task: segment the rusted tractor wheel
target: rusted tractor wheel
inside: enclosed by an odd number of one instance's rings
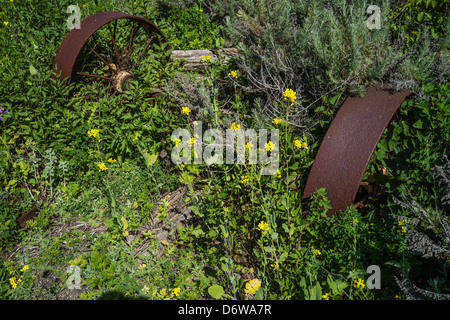
[[[81,29],[72,29],[62,43],[55,58],[53,68],[58,76],[61,72],[60,78],[68,84],[74,82],[89,84],[106,90],[110,96],[124,91],[128,81],[148,77],[149,71],[156,59],[168,59],[167,53],[169,49],[168,43],[162,32],[151,22],[143,18],[120,12],[109,11],[94,14],[81,21]]]

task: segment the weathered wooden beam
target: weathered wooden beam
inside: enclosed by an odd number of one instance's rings
[[[205,67],[206,64],[203,59],[203,56],[211,56],[211,62],[219,61],[221,62],[225,62],[232,58],[235,58],[239,56],[239,51],[235,48],[225,48],[218,50],[172,50],[172,56],[174,61],[184,59],[185,61],[185,66],[186,70],[191,71],[202,71]]]

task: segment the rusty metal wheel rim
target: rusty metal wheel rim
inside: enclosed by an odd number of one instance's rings
[[[68,84],[75,82],[96,82],[106,89],[109,94],[113,95],[122,92],[127,81],[136,79],[135,68],[146,64],[151,56],[152,50],[156,48],[163,51],[168,51],[169,47],[166,39],[160,29],[151,22],[141,17],[135,16],[120,12],[108,11],[94,14],[81,21],[81,28],[71,30],[62,43],[55,58],[53,68],[55,72],[54,79],[60,74],[61,80]]]

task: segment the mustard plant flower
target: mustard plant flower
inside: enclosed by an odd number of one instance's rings
[[[270,228],[267,222],[263,221],[262,221],[258,224],[257,228],[260,232],[261,231],[264,235]]]
[[[207,55],[206,56],[202,56],[204,62],[209,62],[211,58],[211,56]]]
[[[230,71],[228,74],[228,76],[229,76],[236,79],[238,78],[238,72],[233,70],[234,71]]]
[[[354,280],[354,287],[357,288],[363,289],[365,287],[364,280],[360,278],[356,280]]]
[[[175,287],[172,291],[172,295],[178,296],[180,293],[181,290],[178,286],[176,289]]]
[[[189,107],[182,107],[182,109],[181,113],[187,115],[189,115],[191,111]]]
[[[285,101],[289,100],[292,103],[294,103],[297,98],[296,96],[296,92],[291,89],[287,88],[283,93],[283,96]]]
[[[278,261],[275,261],[275,262],[271,264],[271,267],[274,269],[278,269],[279,267]]]
[[[245,146],[246,149],[250,150],[254,145],[252,143],[248,142],[247,142]]]
[[[276,173],[278,176],[278,178],[281,178],[281,172],[278,168],[276,172]]]
[[[93,137],[94,138],[99,134],[99,130],[97,129],[91,129],[93,130],[89,130],[87,133],[89,137]]]
[[[240,129],[240,124],[235,124],[237,123],[233,122],[230,128],[231,129],[235,130],[236,131]]]
[[[407,231],[407,220],[400,220],[402,221],[398,221],[398,225],[402,228],[396,232],[401,233],[406,233]]]
[[[190,138],[189,141],[190,147],[191,147],[195,145],[195,139],[194,138]]]
[[[327,294],[322,295],[322,298],[325,300],[329,300],[330,299],[329,294],[330,293],[325,293]]]
[[[115,159],[109,158],[108,161],[110,163],[114,163],[118,161]]]
[[[272,123],[275,125],[277,125],[281,123],[282,121],[282,120],[278,118],[274,118],[276,119],[272,120]]]
[[[249,182],[249,177],[247,175],[243,175],[242,177],[241,175],[241,183],[244,184]]]
[[[20,271],[23,272],[27,271],[29,268],[27,265],[24,265]]]
[[[8,26],[9,22],[8,21],[4,21],[3,24],[6,26]]]
[[[197,121],[193,121],[193,125],[195,126],[199,124],[198,123]]]
[[[244,291],[246,295],[251,294],[255,294],[261,286],[261,281],[258,279],[254,279],[246,281]]]
[[[104,163],[100,163],[99,165],[98,163],[99,170],[100,171],[98,172],[103,171],[108,169]]]
[[[179,139],[174,139],[173,141],[176,147],[181,141],[181,139],[177,138]]]
[[[10,278],[9,279],[11,285],[13,289],[16,289],[18,284],[21,282],[21,278],[19,278],[17,279],[15,275],[14,277]]]
[[[321,251],[317,249],[313,249],[314,256],[315,255],[321,255]]]
[[[310,149],[309,148],[306,142],[303,142],[302,144],[302,148],[306,149]]]
[[[136,136],[132,138],[132,141],[135,142],[138,140],[138,136]]]
[[[265,144],[265,147],[267,151],[271,151],[274,150],[275,146],[275,144],[271,141],[269,141],[269,142]]]

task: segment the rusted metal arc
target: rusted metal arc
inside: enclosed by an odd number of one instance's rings
[[[401,104],[413,91],[406,91],[390,93],[387,87],[378,83],[368,87],[364,97],[349,97],[340,108],[336,116],[333,120],[319,148],[306,183],[303,198],[307,198],[318,189],[324,187],[332,208],[327,215],[331,215],[344,209],[353,203],[362,179],[371,157],[384,130]]]
[[[163,42],[167,42],[167,41],[160,29],[156,27],[153,23],[143,18],[137,16],[133,16],[125,13],[113,11],[106,11],[97,13],[88,17],[81,22],[80,29],[72,29],[65,38],[62,43],[54,60],[53,69],[57,74],[61,71],[61,79],[69,78],[67,83],[70,83],[73,70],[76,60],[83,47],[91,36],[99,29],[103,26],[113,21],[120,19],[128,19],[138,22],[146,31],[150,36],[155,33],[160,35]]]

